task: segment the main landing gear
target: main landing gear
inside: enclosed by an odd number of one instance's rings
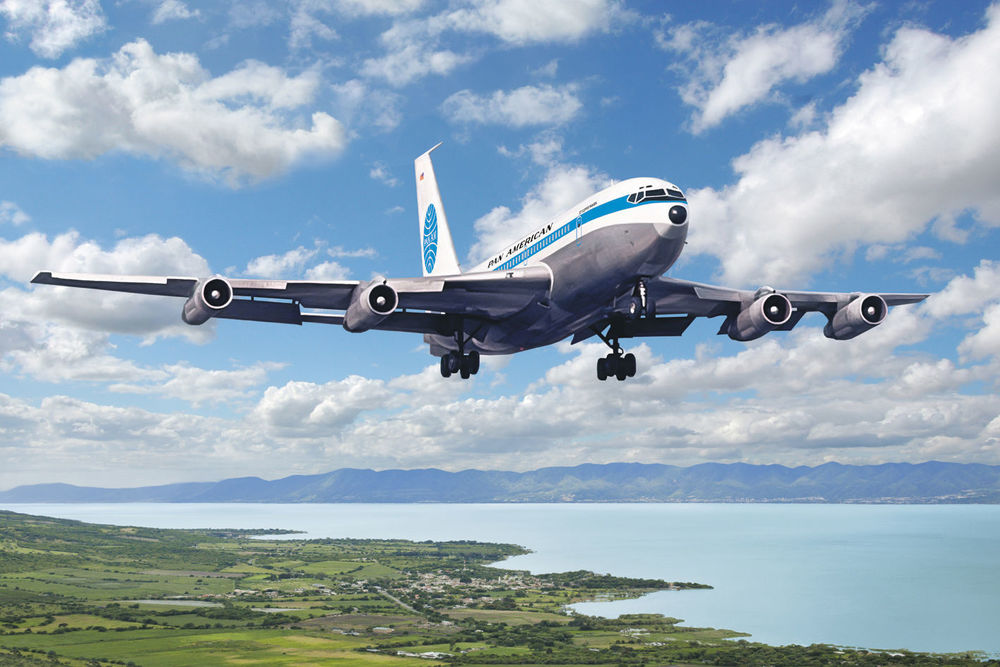
[[[449,378],[453,373],[458,373],[462,379],[467,379],[472,375],[477,375],[480,364],[480,353],[474,350],[466,354],[454,351],[447,352],[440,359],[440,372],[442,377]]]
[[[597,376],[600,381],[605,381],[610,377],[614,377],[621,381],[636,375],[636,359],[633,353],[623,353],[622,348],[618,344],[617,338],[611,343],[607,342],[613,351],[605,357],[597,359]]]
[[[477,374],[480,366],[480,353],[475,350],[465,353],[465,345],[471,337],[466,338],[462,330],[457,329],[454,334],[455,340],[458,347],[458,351],[449,351],[440,357],[440,372],[443,378],[448,378],[453,374],[458,373],[462,379],[467,379],[471,376]]]
[[[623,332],[622,328],[626,319],[631,320],[648,316],[647,289],[645,280],[639,280],[636,285],[631,298],[627,304],[627,310],[611,319],[608,328],[607,333],[603,333],[594,326],[593,330],[612,351],[608,355],[597,360],[597,376],[600,381],[605,381],[610,377],[614,377],[621,381],[636,375],[636,359],[633,353],[625,353],[619,342],[619,337]]]

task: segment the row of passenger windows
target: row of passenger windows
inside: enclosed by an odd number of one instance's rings
[[[627,201],[634,204],[650,200],[674,200],[683,199],[683,195],[681,191],[671,188],[667,189],[644,189],[632,194],[628,196]]]

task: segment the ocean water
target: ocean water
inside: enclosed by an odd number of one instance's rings
[[[357,537],[447,540],[460,539],[518,543],[534,552],[505,561],[502,566],[539,572],[585,569],[616,575],[707,583],[715,589],[653,593],[636,600],[578,604],[574,607],[583,613],[607,616],[638,612],[653,612],[684,619],[688,625],[727,628],[751,633],[753,639],[773,644],[808,644],[818,642],[874,648],[948,652],[976,650],[1000,656],[1000,506],[955,505],[556,504],[478,505],[428,504],[10,504],[3,509],[103,523],[176,528],[286,528],[305,532],[295,537]]]

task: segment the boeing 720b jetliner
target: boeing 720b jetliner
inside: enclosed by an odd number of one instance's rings
[[[688,200],[674,184],[655,178],[636,178],[619,182],[595,194],[501,250],[471,271],[463,272],[458,263],[431,160],[433,148],[415,160],[415,170],[423,277],[361,281],[314,281],[99,275],[40,271],[31,282],[36,283],[186,298],[181,315],[186,324],[200,325],[212,318],[265,321],[290,324],[317,323],[340,325],[348,331],[389,330],[423,334],[431,354],[440,357],[440,374],[467,377],[478,372],[481,354],[509,354],[554,343],[572,335],[573,344],[597,335],[610,349],[610,354],[597,360],[597,379],[625,379],[636,374],[636,359],[619,345],[622,339],[646,336],[680,336],[696,317],[724,317],[718,333],[739,341],[750,341],[772,331],[790,331],[808,311],[817,311],[826,316],[825,336],[839,340],[850,339],[882,323],[890,306],[920,302],[927,294],[804,292],[762,287],[754,291],[703,284],[662,276],[681,255],[689,227]]]

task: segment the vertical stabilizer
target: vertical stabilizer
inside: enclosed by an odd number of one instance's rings
[[[439,143],[415,160],[415,172],[421,247],[422,255],[421,261],[424,276],[452,275],[461,273],[431,160],[430,153],[438,147]]]

